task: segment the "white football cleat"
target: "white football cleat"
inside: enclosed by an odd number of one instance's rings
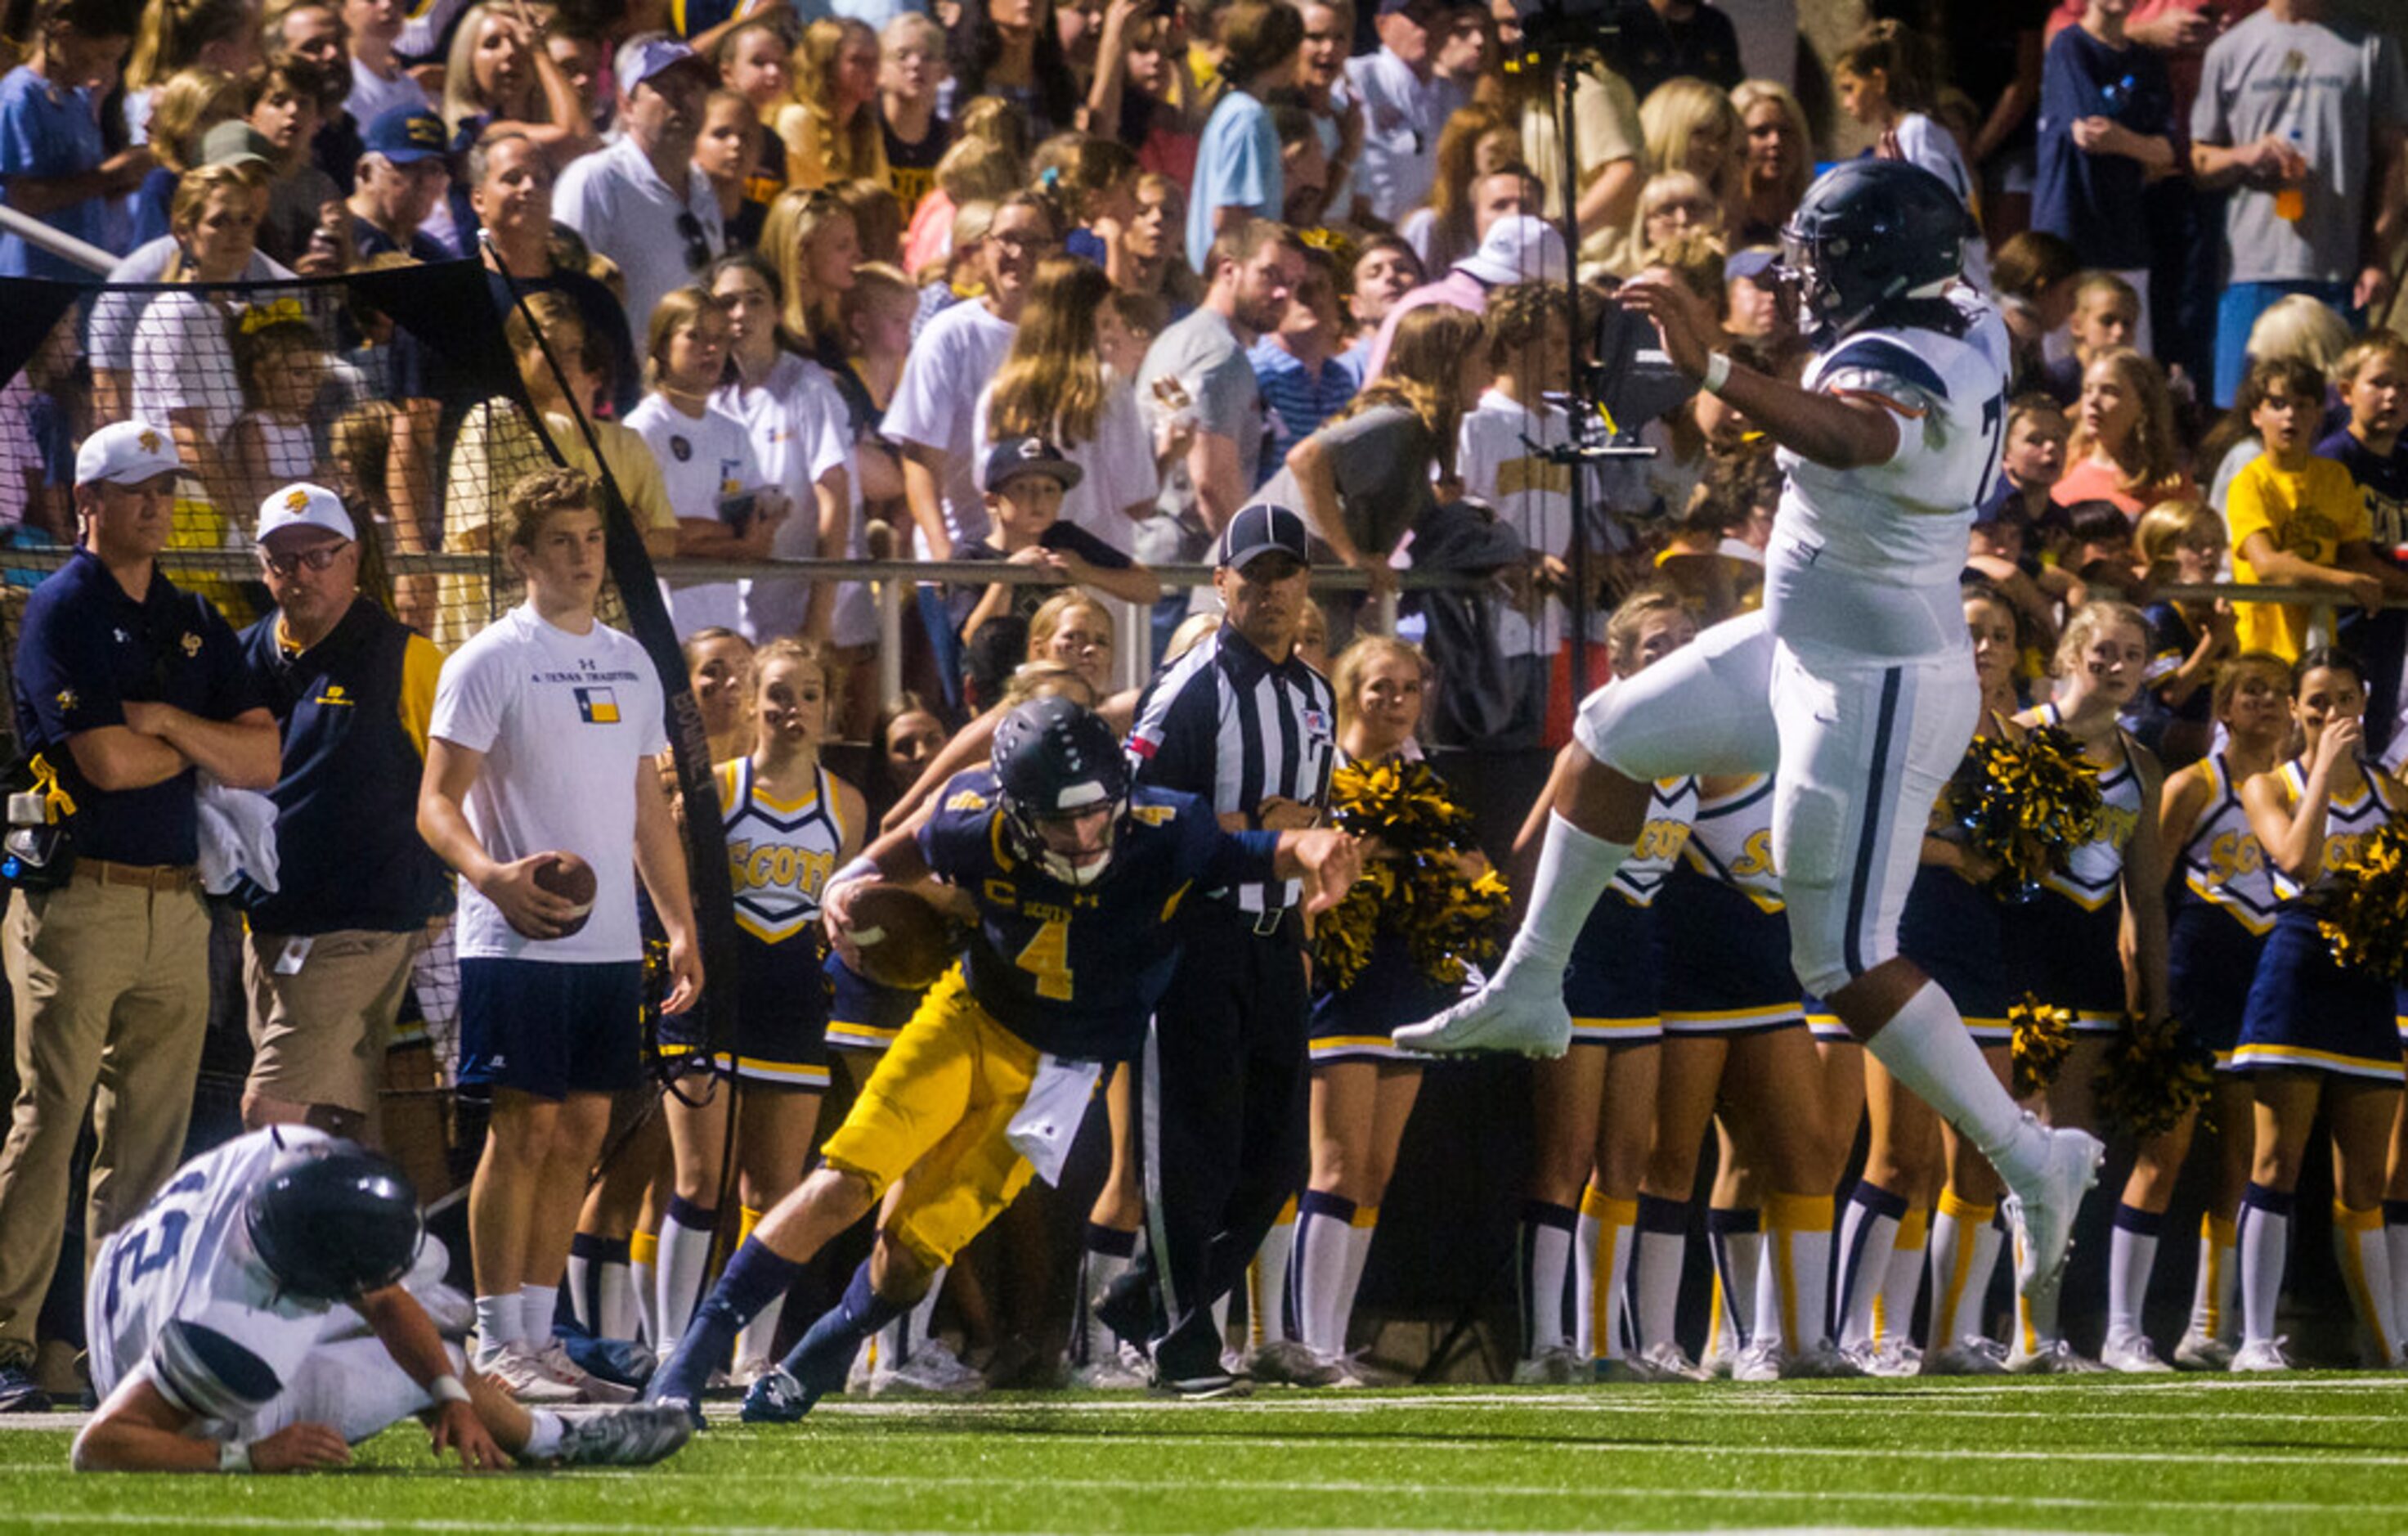
[[[1647,1379],[1658,1382],[1699,1382],[1709,1379],[1706,1373],[1681,1350],[1677,1343],[1667,1342],[1651,1347],[1636,1357],[1632,1363]]]
[[[2246,1341],[2234,1354],[2229,1369],[2235,1372],[2279,1372],[2295,1369],[2283,1348],[2286,1339]]]
[[[577,1402],[582,1397],[578,1386],[552,1374],[534,1352],[519,1342],[506,1344],[476,1368],[519,1403],[530,1406],[552,1406]]]
[[[1995,1340],[1969,1335],[1956,1342],[1933,1350],[1923,1357],[1920,1374],[1935,1376],[1993,1376],[2004,1373],[2004,1350]]]
[[[2105,1148],[2088,1133],[2069,1127],[2048,1130],[2049,1145],[2047,1159],[2037,1179],[2027,1188],[2016,1190],[2004,1201],[2013,1231],[2019,1235],[2015,1249],[2017,1292],[2029,1297],[2037,1287],[2057,1284],[2071,1245],[2071,1230],[2084,1196],[2095,1185]]]
[[[536,1363],[547,1375],[574,1388],[582,1402],[613,1405],[631,1403],[639,1396],[639,1389],[606,1380],[583,1370],[568,1355],[563,1342],[556,1336],[546,1341],[542,1348],[534,1352]]]
[[[924,1398],[971,1396],[986,1390],[984,1376],[960,1360],[941,1340],[929,1339],[917,1345],[907,1361],[893,1370],[875,1370],[868,1378],[867,1394],[872,1397]]]
[[[595,1414],[563,1415],[563,1432],[554,1458],[562,1466],[641,1466],[655,1463],[675,1453],[691,1439],[695,1428],[686,1405],[676,1400],[622,1405]]]
[[[1279,1384],[1305,1387],[1321,1387],[1336,1385],[1342,1371],[1340,1363],[1325,1359],[1298,1339],[1272,1339],[1254,1346],[1246,1357],[1244,1373],[1259,1384]]]
[[[1730,1378],[1734,1382],[1756,1384],[1774,1383],[1782,1378],[1786,1353],[1777,1341],[1758,1340],[1743,1347],[1734,1358]]]
[[[1398,1026],[1391,1035],[1398,1048],[1430,1055],[1481,1052],[1512,1053],[1550,1059],[1563,1056],[1570,1042],[1572,1025],[1558,989],[1539,993],[1501,987],[1493,983],[1422,1023]]]
[[[1858,1363],[1827,1341],[1822,1341],[1803,1350],[1788,1354],[1781,1362],[1778,1372],[1780,1379],[1855,1379],[1870,1374]]]
[[[1555,1345],[1517,1362],[1512,1372],[1512,1384],[1519,1385],[1564,1385],[1586,1382],[1594,1377],[1590,1363],[1576,1348],[1570,1345]]]
[[[2108,1368],[2075,1352],[2067,1341],[2056,1339],[2043,1342],[2035,1349],[2027,1351],[2018,1343],[2007,1356],[2004,1365],[2007,1373],[2035,1375],[2073,1375],[2103,1372]]]
[[[2158,1356],[2150,1341],[2143,1334],[2110,1335],[2101,1348],[2100,1363],[2108,1371],[2125,1373],[2171,1373],[2174,1368]]]
[[[1847,1348],[1844,1354],[1864,1376],[1887,1379],[1909,1377],[1922,1373],[1924,1358],[1922,1352],[1903,1337],[1888,1335]]]
[[[2175,1347],[2172,1359],[2175,1366],[2185,1371],[2229,1371],[2236,1349],[2230,1342],[2208,1336],[2193,1328],[2186,1332]]]

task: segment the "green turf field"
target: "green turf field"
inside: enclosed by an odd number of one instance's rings
[[[70,1427],[0,1429],[0,1530],[642,1532],[707,1529],[755,1532],[991,1532],[1291,1530],[1555,1531],[1607,1528],[1937,1527],[2134,1531],[2394,1530],[2408,1523],[2408,1408],[2399,1378],[2305,1374],[2274,1382],[2201,1379],[1514,1390],[1476,1389],[1324,1395],[1268,1392],[1247,1401],[1186,1406],[1123,1397],[1019,1397],[961,1406],[829,1403],[803,1428],[755,1430],[720,1422],[670,1462],[648,1471],[463,1477],[430,1473],[423,1431],[405,1426],[367,1445],[355,1471],[306,1477],[74,1477],[65,1467]]]

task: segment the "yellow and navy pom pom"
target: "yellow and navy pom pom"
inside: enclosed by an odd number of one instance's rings
[[[2080,742],[2062,727],[2043,725],[2029,729],[2019,741],[1999,737],[1978,740],[1946,792],[1947,811],[1967,831],[1971,848],[2000,867],[1996,894],[2014,899],[2029,894],[2065,851],[2096,836],[2103,805],[2097,767],[2084,758]]]
[[[2152,1023],[2128,1017],[2096,1080],[2097,1103],[2101,1114],[2143,1141],[2171,1132],[2207,1098],[2213,1086],[2214,1057],[2211,1052],[2187,1037],[2177,1021],[2170,1018]]]
[[[1351,986],[1369,963],[1375,940],[1383,932],[1402,936],[1420,972],[1440,986],[1460,986],[1468,965],[1486,965],[1500,952],[1509,916],[1506,883],[1492,872],[1467,879],[1458,855],[1476,850],[1471,816],[1449,798],[1442,780],[1426,763],[1400,761],[1340,766],[1333,774],[1329,792],[1334,820],[1344,831],[1379,841],[1383,856],[1370,859],[1348,895],[1314,923],[1315,958],[1333,988]]]
[[[2334,878],[2322,883],[2314,897],[2320,908],[2319,928],[2338,964],[2372,971],[2397,985],[2408,983],[2408,828],[2393,821],[2360,841],[2355,857],[2336,869]]]
[[[2012,1028],[2013,1096],[2024,1099],[2045,1089],[2057,1078],[2072,1044],[2072,1013],[2067,1009],[2046,1005],[2028,992],[2022,1000],[2010,1006],[2008,1016]]]

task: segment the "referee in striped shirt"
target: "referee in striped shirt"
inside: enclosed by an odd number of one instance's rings
[[[1150,1340],[1157,1384],[1183,1396],[1211,1397],[1232,1391],[1212,1305],[1238,1284],[1278,1212],[1307,1171],[1308,994],[1299,885],[1268,881],[1191,895],[1178,915],[1183,947],[1175,975],[1155,1016],[1143,1064],[1141,1117],[1150,1241],[1146,1263],[1106,1313],[1108,1321],[1126,1321],[1150,1275],[1155,1307]],[[1207,797],[1226,828],[1300,829],[1322,819],[1335,752],[1335,699],[1329,682],[1294,653],[1311,571],[1305,524],[1296,511],[1261,503],[1240,510],[1221,535],[1214,581],[1226,613],[1222,627],[1159,674],[1142,698],[1129,741],[1139,782]]]

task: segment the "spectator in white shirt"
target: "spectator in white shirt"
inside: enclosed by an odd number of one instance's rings
[[[1485,22],[1479,8],[1448,0],[1382,0],[1376,24],[1382,46],[1377,51],[1347,61],[1347,78],[1364,111],[1365,128],[1354,185],[1357,214],[1392,225],[1426,197],[1435,176],[1437,136],[1454,111],[1469,102],[1486,50]]]
[[[625,309],[631,319],[647,319],[667,292],[688,284],[724,249],[724,237],[720,207],[707,177],[690,163],[717,72],[681,41],[656,36],[623,46],[617,56],[621,137],[608,149],[574,161],[562,174],[554,191],[555,216],[619,266],[625,280]]]

